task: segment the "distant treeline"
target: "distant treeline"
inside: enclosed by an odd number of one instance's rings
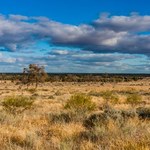
[[[100,74],[82,74],[78,73],[74,74],[66,73],[60,74],[48,73],[48,76],[46,80],[48,82],[123,82],[136,81],[142,79],[146,77],[150,77],[150,74],[106,74],[108,73]],[[11,80],[13,82],[21,80],[23,74],[21,73],[1,73],[0,76],[0,80]]]

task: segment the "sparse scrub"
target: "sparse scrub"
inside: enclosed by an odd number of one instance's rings
[[[64,83],[47,83],[43,85],[32,94],[32,87],[31,92],[18,90],[18,86],[8,80],[7,81],[8,89],[3,88],[7,85],[3,82],[1,82],[0,109],[0,150],[75,150],[150,150],[150,104],[149,83],[147,78],[141,81],[129,83],[125,82],[119,83],[113,88],[109,75],[103,78],[106,82],[102,87],[100,84],[102,79],[95,77],[97,78],[87,75],[76,75],[81,77],[77,80],[82,83],[70,83],[72,76],[68,79],[63,75],[58,75],[60,82],[62,78],[70,82]],[[127,95],[137,94],[142,96],[142,102],[140,101],[136,107],[130,107],[136,105],[131,103],[126,103]],[[112,95],[116,95],[119,97],[119,101],[115,102],[111,101]],[[107,107],[104,107],[103,101],[108,103]],[[122,78],[115,76],[115,81]],[[26,102],[32,102],[31,107]],[[83,81],[89,81],[92,79],[93,83]],[[104,100],[101,99],[103,95]],[[85,80],[84,76],[87,76]],[[9,93],[5,92],[9,90]],[[60,91],[56,95],[57,91]],[[16,95],[18,96],[11,96]]]

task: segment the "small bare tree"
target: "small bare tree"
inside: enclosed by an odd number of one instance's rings
[[[27,89],[32,83],[32,86],[35,82],[35,88],[37,88],[40,82],[41,83],[45,81],[47,77],[47,73],[45,72],[45,68],[42,66],[40,66],[36,64],[30,64],[28,68],[24,68],[23,71],[23,77],[21,81],[23,84],[27,85]]]

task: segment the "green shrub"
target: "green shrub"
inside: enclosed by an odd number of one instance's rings
[[[28,97],[22,96],[9,96],[11,97],[6,97],[2,103],[2,104],[4,108],[4,110],[5,110],[10,113],[17,114],[15,113],[20,113],[27,109],[31,108],[31,105],[32,107],[34,101],[32,101],[34,100]]]
[[[133,105],[139,104],[142,100],[142,96],[141,96],[137,94],[131,94],[127,96],[126,103]]]
[[[66,109],[70,109],[75,111],[78,112],[85,112],[89,111],[87,112],[93,111],[96,107],[95,103],[92,102],[91,97],[81,93],[80,94],[76,94],[71,97],[67,102],[64,108]]]
[[[110,102],[111,103],[115,104],[118,103],[119,99],[118,95],[115,93],[111,91],[104,91],[106,92],[102,92],[102,96],[106,103]]]

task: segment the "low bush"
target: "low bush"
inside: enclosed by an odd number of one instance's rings
[[[96,110],[96,106],[94,102],[92,102],[91,97],[81,93],[80,94],[76,94],[74,95],[69,99],[64,107],[66,109],[74,110],[76,112],[90,112],[94,110],[95,108]]]
[[[2,106],[5,108],[3,109],[10,113],[17,114],[15,113],[20,113],[27,109],[31,108],[31,107],[33,104],[34,100],[28,97],[24,96],[9,96],[11,97],[6,97],[2,103]]]

